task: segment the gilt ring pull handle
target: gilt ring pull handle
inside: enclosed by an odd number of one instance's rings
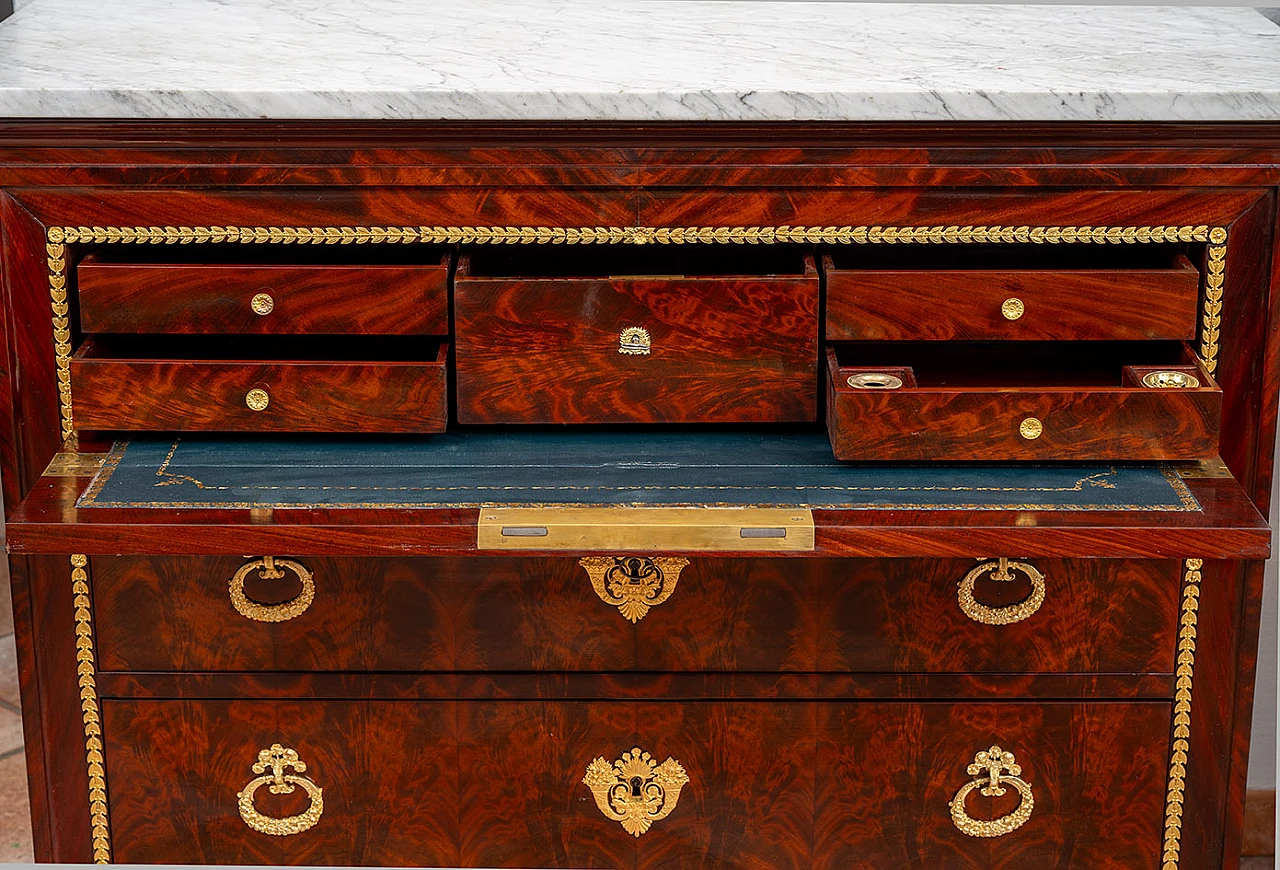
[[[582,781],[591,791],[598,807],[606,818],[619,822],[628,833],[638,838],[648,831],[654,822],[664,819],[675,810],[682,788],[691,781],[682,765],[670,756],[659,765],[648,752],[635,747],[610,764],[602,755],[591,762]]]
[[[317,824],[323,812],[323,790],[307,777],[298,775],[305,772],[308,766],[300,760],[296,751],[277,743],[259,752],[257,761],[252,766],[252,771],[260,775],[251,781],[236,795],[240,817],[253,830],[273,836],[288,836],[304,832]],[[274,794],[291,794],[300,785],[310,797],[310,804],[307,810],[297,815],[280,818],[271,817],[258,812],[254,805],[254,795],[262,785],[269,785],[268,791]],[[290,767],[296,772],[288,775],[284,771]]]
[[[1029,563],[1000,558],[996,561],[986,561],[969,571],[959,583],[958,600],[960,608],[968,617],[976,622],[988,625],[1007,625],[1025,620],[1037,612],[1045,600],[1046,591],[1044,575]],[[975,581],[989,572],[992,579],[1001,582],[1012,581],[1014,569],[1021,572],[1030,580],[1032,587],[1030,595],[1022,601],[1012,605],[1001,607],[993,607],[979,603],[974,596]]]
[[[236,611],[247,618],[258,622],[273,623],[286,621],[301,615],[308,609],[315,597],[315,586],[311,572],[297,561],[268,556],[245,563],[234,575],[229,582],[229,596]],[[245,581],[252,571],[257,570],[261,579],[268,580],[278,580],[286,577],[283,569],[287,569],[296,575],[301,584],[301,590],[294,598],[278,604],[268,605],[248,599],[244,590]]]
[[[1034,807],[1034,799],[1031,786],[1021,778],[1022,769],[1015,761],[1013,753],[1005,751],[998,745],[992,745],[990,749],[978,752],[973,763],[967,766],[967,774],[976,777],[960,789],[949,804],[952,821],[960,831],[971,837],[988,838],[1004,836],[1022,826],[1031,817]],[[965,802],[971,792],[978,788],[983,796],[1001,796],[1006,793],[1005,784],[1015,787],[1020,796],[1020,803],[1013,812],[993,820],[976,820],[967,815]]]
[[[623,616],[634,624],[643,618],[651,608],[666,602],[676,588],[682,570],[690,563],[685,557],[588,556],[580,559],[579,563],[586,571],[597,595],[603,603],[616,607]]]

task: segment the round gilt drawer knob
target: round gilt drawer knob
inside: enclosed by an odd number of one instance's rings
[[[1035,417],[1027,417],[1019,424],[1019,433],[1021,437],[1027,440],[1034,440],[1038,438],[1042,435],[1044,427],[1042,421]]]
[[[248,391],[245,397],[245,404],[251,410],[258,412],[265,410],[268,406],[271,399],[265,390],[259,388],[255,388]]]
[[[236,796],[240,817],[253,830],[273,836],[288,836],[304,832],[317,824],[323,812],[323,790],[307,777],[297,775],[306,771],[307,765],[301,761],[296,751],[277,743],[259,752],[258,759],[251,768],[254,773],[261,775],[249,782]],[[262,785],[269,785],[268,791],[273,794],[292,794],[299,785],[309,794],[311,802],[307,810],[300,814],[281,818],[269,817],[259,812],[254,805],[255,794]],[[284,772],[291,768],[296,772],[291,774]]]
[[[258,293],[251,298],[251,308],[256,314],[264,316],[271,313],[274,308],[274,301],[271,295],[264,293]]]
[[[1025,306],[1022,300],[1016,297],[1011,297],[1003,301],[1001,308],[1001,314],[1006,320],[1015,321],[1021,318],[1025,312]]]
[[[978,838],[992,838],[1006,835],[1020,827],[1029,819],[1035,806],[1031,786],[1021,778],[1022,770],[1015,760],[1013,753],[1004,750],[997,744],[978,752],[973,763],[967,766],[967,773],[975,778],[961,788],[949,804],[953,824],[966,835]],[[1005,784],[1013,786],[1021,796],[1018,807],[1007,815],[991,820],[980,820],[970,817],[965,806],[966,799],[975,788],[984,796],[1003,796],[1006,792]]]
[[[245,563],[234,575],[229,582],[229,596],[234,609],[243,616],[254,621],[269,623],[283,622],[298,617],[308,609],[315,596],[315,588],[312,572],[296,561],[267,556]],[[295,575],[301,586],[297,595],[287,601],[270,605],[251,600],[245,593],[245,580],[256,570],[260,579],[270,581],[281,580],[286,576],[284,568]]]

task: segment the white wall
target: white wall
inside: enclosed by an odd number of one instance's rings
[[[1280,535],[1275,530],[1280,524],[1280,474],[1273,488],[1270,518],[1273,528],[1273,556],[1267,564],[1259,648],[1248,785],[1252,789],[1276,789],[1277,732],[1277,590],[1280,577]],[[1280,450],[1280,438],[1276,447]]]

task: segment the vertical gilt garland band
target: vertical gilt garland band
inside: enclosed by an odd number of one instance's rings
[[[1198,610],[1203,563],[1202,559],[1187,559],[1184,564],[1182,602],[1175,669],[1175,697],[1171,752],[1167,784],[1161,870],[1179,870],[1182,820],[1188,761],[1192,703],[1192,693],[1197,635]]]
[[[66,245],[76,243],[125,244],[186,244],[223,243],[315,245],[420,244],[726,244],[824,243],[829,244],[1084,244],[1207,243],[1206,275],[1200,327],[1199,354],[1208,370],[1215,373],[1220,346],[1221,314],[1225,280],[1227,229],[1220,226],[921,226],[893,227],[864,225],[815,227],[778,226],[726,227],[469,227],[447,226],[392,227],[237,227],[229,226],[173,227],[95,227],[49,226],[46,247],[62,439],[67,445],[74,441],[70,378],[71,326],[69,314]]]
[[[93,860],[94,864],[108,864],[111,858],[108,822],[108,807],[101,725],[101,717],[96,684],[96,668],[91,608],[91,598],[87,570],[88,560],[85,554],[70,555],[75,632],[77,675],[84,730],[88,781],[88,791]]]

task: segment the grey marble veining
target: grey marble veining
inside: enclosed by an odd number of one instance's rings
[[[325,0],[135,0],[110,6],[97,0],[27,0],[0,26],[0,116],[36,117],[573,120],[1280,120],[1280,29],[1250,8],[917,5],[711,0],[480,0],[458,3],[375,0],[338,4]]]

